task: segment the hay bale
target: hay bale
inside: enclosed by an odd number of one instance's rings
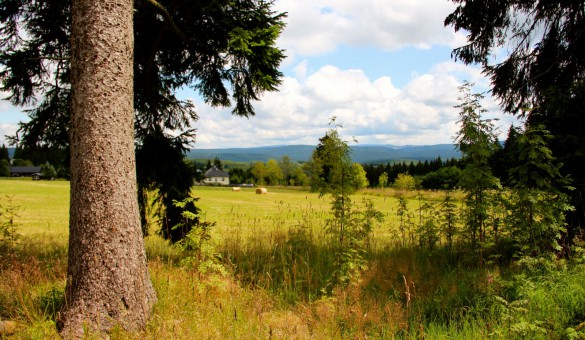
[[[232,187],[232,191],[235,192],[239,192],[241,190],[240,187]]]
[[[267,194],[267,189],[265,188],[257,188],[256,190],[256,194]]]

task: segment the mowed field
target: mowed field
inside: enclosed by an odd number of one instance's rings
[[[201,221],[216,222],[214,233],[219,239],[236,236],[241,239],[255,238],[277,232],[286,232],[300,224],[309,225],[316,232],[323,228],[330,215],[330,197],[295,188],[278,188],[268,187],[268,194],[256,194],[254,188],[241,188],[241,191],[234,191],[229,187],[207,187],[195,186],[192,191],[192,195],[199,198],[198,205],[201,209]],[[65,242],[68,234],[69,181],[34,181],[30,179],[22,179],[0,178],[0,204],[7,206],[11,204],[18,209],[16,220],[19,235],[34,239],[43,235],[60,238]],[[382,240],[393,237],[397,222],[396,212],[398,205],[397,192],[388,189],[363,191],[353,196],[354,203],[359,207],[365,198],[372,200],[376,209],[382,212],[385,218],[384,222],[374,228],[375,239]],[[405,193],[411,213],[415,211],[420,203],[414,192]],[[431,193],[424,193],[425,199],[437,201],[443,198],[443,194]]]
[[[237,238],[244,241],[251,239],[269,238],[274,234],[286,233],[300,226],[308,226],[314,232],[318,234],[322,231],[331,215],[330,196],[324,196],[304,190],[287,188],[268,188],[268,194],[256,194],[254,188],[242,188],[240,192],[234,191],[230,188],[212,187],[195,187],[192,192],[195,197],[200,197],[199,206],[202,210],[201,216],[203,221],[216,222],[215,236],[221,239],[230,238]],[[399,199],[385,195],[373,195],[369,193],[357,193],[352,199],[358,209],[363,206],[363,200],[368,199],[373,200],[375,208],[382,212],[385,218],[384,222],[375,226],[373,237],[376,239],[392,237],[395,222],[397,222],[396,211]],[[417,201],[410,198],[409,205],[412,209],[416,209]]]
[[[12,204],[17,210],[15,221],[17,225],[19,234],[30,236],[34,238],[44,234],[56,237],[62,237],[65,239],[68,233],[69,195],[70,189],[68,181],[34,181],[29,178],[0,178],[0,203],[4,208]]]

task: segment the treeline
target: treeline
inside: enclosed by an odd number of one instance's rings
[[[205,171],[214,166],[221,170],[228,172],[230,176],[230,184],[237,184],[277,185],[308,186],[309,182],[310,171],[307,163],[301,163],[293,161],[286,155],[279,160],[271,159],[266,162],[238,163],[230,163],[217,158],[203,162],[195,160],[191,162],[202,176]]]
[[[462,172],[470,161],[464,158],[443,160],[438,156],[437,159],[413,162],[402,161],[383,164],[367,164],[363,165],[370,187],[389,187],[395,185],[400,177],[407,176],[411,177],[415,187],[422,189],[453,189],[459,186]],[[522,129],[512,126],[504,143],[495,143],[491,153],[487,159],[487,164],[502,186],[510,186],[514,183],[509,174],[509,169],[520,166],[524,160],[519,159],[518,139],[522,137]]]
[[[453,158],[443,161],[440,156],[435,159],[430,161],[406,162],[407,161],[398,162],[389,162],[385,164],[365,164],[363,167],[366,173],[367,178],[371,187],[385,187],[389,186],[397,180],[400,174],[407,174],[414,177],[418,185],[426,189],[448,189],[453,188],[457,181],[463,166],[462,160]]]
[[[33,148],[29,147],[17,146],[11,160],[7,147],[3,144],[0,148],[0,177],[5,177],[10,176],[10,166],[37,166],[41,167],[41,173],[48,178],[69,178],[69,154],[68,150],[55,148],[43,147],[37,147]]]
[[[271,159],[266,162],[240,163],[227,163],[223,162],[217,158],[203,162],[194,160],[192,163],[199,175],[202,176],[206,170],[214,166],[229,173],[230,183],[235,185],[240,184],[271,185],[297,186],[308,187],[317,179],[316,170],[315,155],[307,162],[300,162],[292,161],[289,156],[284,155],[280,160]],[[366,173],[361,165],[357,163],[352,163],[351,171],[347,174],[358,190],[368,185]]]

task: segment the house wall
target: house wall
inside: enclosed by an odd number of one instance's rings
[[[212,177],[210,178],[206,178],[202,181],[206,184],[223,185],[229,185],[229,177]]]

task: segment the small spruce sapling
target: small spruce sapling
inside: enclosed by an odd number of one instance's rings
[[[0,200],[0,246],[6,246],[10,248],[14,247],[19,237],[18,230],[19,225],[16,220],[19,216],[20,207],[15,205],[13,196],[6,196],[6,202],[4,203]]]
[[[569,203],[568,196],[556,188],[561,187],[569,188],[569,179],[562,177],[560,172],[561,164],[558,164],[547,145],[547,141],[552,139],[552,135],[542,125],[527,126],[525,130],[517,136],[515,149],[518,160],[518,165],[510,170],[510,179],[512,186],[511,211],[509,224],[513,230],[513,240],[517,245],[519,255],[537,256],[552,251],[560,251],[561,247],[558,242],[565,231],[565,212],[574,209]]]
[[[326,221],[325,231],[331,238],[335,256],[334,264],[335,270],[324,291],[331,292],[332,288],[337,285],[343,286],[359,281],[360,275],[367,266],[367,261],[365,257],[367,240],[372,231],[373,224],[382,220],[382,214],[374,208],[372,202],[365,200],[363,208],[357,208],[352,202],[351,196],[360,186],[361,177],[359,171],[355,171],[356,167],[352,164],[350,156],[351,150],[347,142],[342,140],[339,136],[337,128],[341,126],[335,123],[335,116],[330,122],[336,127],[331,129],[321,139],[311,158],[311,167],[312,173],[311,184],[312,190],[319,191],[321,195],[331,194],[331,209],[333,217]]]
[[[486,222],[490,213],[491,205],[491,190],[501,188],[499,181],[492,173],[489,163],[489,158],[499,147],[497,136],[497,132],[492,119],[483,119],[482,114],[486,113],[479,101],[483,99],[483,94],[471,94],[472,84],[466,83],[459,88],[461,95],[459,99],[462,103],[454,107],[460,108],[460,129],[455,138],[456,145],[462,154],[462,158],[466,165],[462,172],[459,185],[466,194],[465,201],[466,208],[465,215],[465,222],[472,249],[477,251],[478,241],[482,243],[486,241]]]
[[[457,234],[457,224],[459,212],[458,208],[454,200],[451,190],[447,190],[444,198],[442,202],[439,207],[440,228],[441,234],[445,237],[446,245],[449,250],[453,250],[453,245],[454,239]]]

